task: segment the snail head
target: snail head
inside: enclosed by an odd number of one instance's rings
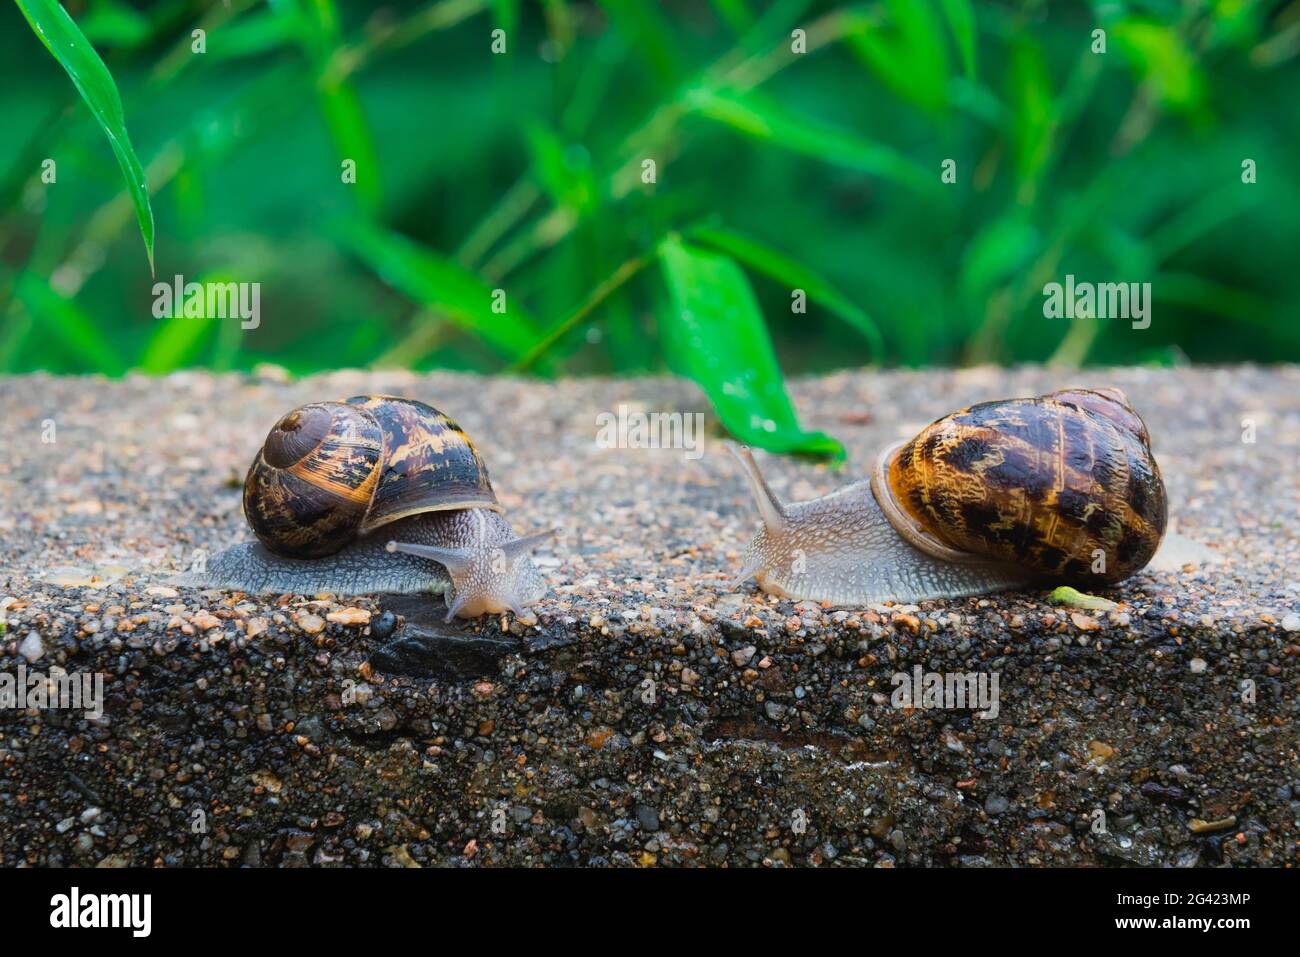
[[[465,547],[447,547],[391,541],[386,544],[387,551],[415,555],[438,562],[446,568],[451,584],[445,597],[448,606],[447,621],[455,617],[472,618],[484,614],[512,612],[518,617],[524,617],[524,608],[539,601],[546,592],[545,581],[531,557],[532,550],[561,532],[556,528],[545,532],[497,543],[487,543]]]

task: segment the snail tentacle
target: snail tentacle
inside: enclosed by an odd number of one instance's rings
[[[390,554],[414,556],[436,562],[445,569],[450,581],[447,591],[448,621],[455,616],[467,617],[511,611],[522,618],[524,608],[540,600],[545,591],[545,583],[530,556],[531,550],[554,536],[558,529],[519,538],[501,516],[485,509],[469,509],[428,517],[442,533],[441,539],[430,542],[387,541],[384,549]]]
[[[538,533],[513,539],[500,546],[509,558],[516,558],[522,555],[530,554],[532,550],[538,547],[563,533],[563,527],[557,527]]]
[[[785,522],[785,508],[768,485],[758,467],[750,448],[745,445],[735,446],[727,446],[742,468],[764,523],[773,530],[779,529]]]
[[[761,570],[761,565],[754,562],[747,562],[740,572],[731,580],[727,586],[727,590],[733,591],[739,587]]]
[[[446,567],[449,572],[463,573],[469,566],[473,559],[473,550],[468,548],[454,548],[425,545],[389,540],[384,549],[390,553],[399,553],[418,556],[432,560]]]

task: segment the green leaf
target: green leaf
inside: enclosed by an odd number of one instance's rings
[[[217,327],[218,320],[206,318],[185,317],[184,313],[157,320],[157,325],[139,360],[139,366],[142,371],[153,375],[165,374],[184,367],[194,362]]]
[[[125,124],[123,109],[115,82],[102,60],[60,4],[52,0],[15,0],[37,35],[68,74],[107,137],[119,164],[134,206],[152,274],[154,270],[154,222],[144,170],[131,144]]]
[[[691,247],[672,237],[660,245],[660,259],[673,307],[664,317],[662,330],[666,355],[672,369],[693,379],[705,390],[724,425],[733,435],[750,444],[776,452],[843,457],[843,446],[827,434],[805,432],[799,425],[766,328],[751,287],[739,266],[726,256]]]
[[[1151,84],[1160,98],[1166,105],[1178,109],[1186,109],[1196,106],[1201,100],[1203,87],[1202,80],[1194,59],[1176,29],[1168,25],[1142,20],[1129,20],[1111,25],[1110,32],[1120,49],[1129,60],[1133,70]]]
[[[22,272],[15,282],[15,297],[28,311],[42,329],[48,331],[84,368],[110,375],[119,375],[125,371],[125,366],[109,339],[100,328],[74,301],[65,298],[50,287],[46,280],[31,272]]]
[[[220,312],[213,315],[186,315],[186,301],[183,295],[180,300],[172,303],[172,315],[156,319],[154,330],[138,361],[141,370],[150,374],[163,374],[195,364],[205,348],[214,338],[226,347],[228,353],[232,347],[236,352],[243,333],[239,319],[233,316],[220,317]],[[206,290],[210,285],[242,282],[226,270],[203,272],[193,280]],[[202,302],[198,311],[206,312],[207,302]],[[217,362],[209,362],[215,368]]]
[[[960,53],[966,77],[973,82],[977,79],[976,40],[977,29],[974,10],[970,0],[941,0],[941,6]]]
[[[937,177],[891,149],[850,132],[789,111],[779,103],[759,93],[724,92],[701,87],[687,93],[687,104],[696,113],[724,124],[754,138],[835,164],[893,180],[923,193],[936,190]]]
[[[406,296],[475,334],[498,352],[512,359],[519,359],[538,338],[537,324],[522,306],[506,297],[506,312],[493,312],[494,292],[479,277],[456,264],[400,235],[363,222],[353,222],[336,231],[338,238],[390,285]]]
[[[730,230],[710,228],[702,228],[691,232],[691,238],[700,240],[724,252],[791,289],[802,289],[813,301],[821,304],[864,336],[870,344],[876,362],[883,361],[884,343],[880,329],[867,313],[854,304],[829,283],[800,263],[744,235]]]
[[[219,62],[261,55],[298,42],[306,27],[298,12],[292,8],[282,7],[276,9],[251,13],[221,27],[219,41],[209,47],[205,59],[208,65]]]
[[[745,0],[712,0],[712,5],[719,18],[735,33],[742,34],[753,25],[753,17],[746,5]]]
[[[983,301],[992,289],[1017,271],[1037,249],[1040,243],[1037,230],[1016,211],[995,220],[982,229],[968,244],[962,258],[963,264],[960,280],[961,292],[971,304]]]
[[[528,144],[535,174],[556,205],[580,213],[589,212],[593,206],[597,191],[588,156],[581,147],[567,147],[552,130],[539,123],[530,124],[528,132]]]
[[[519,18],[520,0],[492,0],[492,17],[494,26],[504,31],[508,38],[513,40],[515,28]]]
[[[1031,40],[1021,37],[1014,42],[1008,79],[1011,114],[1015,119],[1014,134],[1018,169],[1022,181],[1031,180],[1042,172],[1050,158],[1053,123],[1053,97],[1050,77],[1041,49]]]
[[[80,19],[79,27],[86,38],[92,43],[131,49],[141,45],[151,37],[153,30],[149,17],[135,10],[120,0],[95,0]]]
[[[937,112],[945,106],[949,69],[941,25],[933,10],[932,0],[887,0],[890,28],[884,31],[873,27],[851,35],[850,46],[882,81],[901,96],[932,112]]]
[[[676,34],[657,4],[644,0],[601,0],[600,5],[605,11],[611,23],[628,44],[639,52],[662,83],[671,83],[679,71],[677,50],[680,46]]]
[[[329,70],[330,60],[343,45],[339,19],[333,0],[299,0],[298,8],[303,26],[304,43],[317,75],[317,90],[321,109],[331,138],[341,159],[355,162],[355,188],[365,209],[373,214],[382,207],[383,195],[377,151],[366,120],[359,96],[351,83]]]
[[[811,0],[773,0],[757,17],[755,22],[740,39],[740,46],[752,55],[765,54],[779,43],[788,47],[792,29],[800,26],[811,5]],[[842,15],[852,15],[847,11]]]
[[[356,180],[355,185],[365,208],[373,213],[381,208],[383,194],[380,181],[378,155],[366,121],[359,97],[352,85],[345,82],[331,82],[319,87],[320,104],[332,139],[341,160],[352,160],[355,164]]]

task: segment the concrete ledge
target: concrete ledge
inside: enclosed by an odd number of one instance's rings
[[[1179,530],[1221,553],[1223,564],[1193,573],[1143,573],[1107,595],[1120,605],[1105,613],[1053,606],[1041,591],[901,607],[834,610],[723,590],[756,523],[741,478],[711,432],[705,454],[596,448],[596,415],[624,403],[649,411],[709,411],[693,385],[675,380],[529,382],[448,375],[336,373],[299,382],[187,373],[160,380],[0,378],[7,441],[0,471],[1,673],[104,673],[106,713],[95,721],[71,710],[0,710],[0,864],[399,865],[531,864],[1150,865],[1296,864],[1300,791],[1296,656],[1300,649],[1300,369],[1246,369],[1126,370],[1059,375],[1040,369],[838,375],[791,384],[804,423],[844,439],[851,457],[842,471],[769,457],[764,468],[782,498],[811,498],[862,476],[875,448],[969,402],[1107,382],[1124,387],[1149,424]],[[544,560],[553,587],[531,626],[509,618],[443,625],[439,600],[246,596],[168,589],[160,580],[197,547],[216,549],[245,537],[237,484],[275,416],[303,402],[362,392],[400,393],[428,401],[454,416],[476,440],[518,532],[562,524],[569,534]],[[999,713],[891,707],[895,674],[997,674]],[[1242,443],[1244,419],[1253,420],[1256,442]]]

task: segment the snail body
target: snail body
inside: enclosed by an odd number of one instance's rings
[[[261,593],[318,593],[350,594],[431,592],[446,597],[449,619],[511,610],[518,614],[542,597],[546,587],[529,553],[556,530],[519,539],[502,515],[484,462],[466,434],[451,418],[422,402],[389,396],[356,396],[344,402],[313,403],[287,413],[273,427],[251,465],[244,484],[243,511],[258,542],[236,545],[209,559],[204,570],[183,577],[183,583]]]
[[[748,547],[739,583],[753,575],[764,590],[787,597],[850,605],[956,597],[1029,586],[1044,580],[1098,587],[1124,580],[1149,563],[1163,539],[1167,520],[1166,494],[1145,426],[1119,389],[1067,390],[1040,397],[981,403],[936,420],[911,440],[882,450],[869,478],[812,501],[782,505],[771,492],[747,448],[737,453],[765,523]]]

